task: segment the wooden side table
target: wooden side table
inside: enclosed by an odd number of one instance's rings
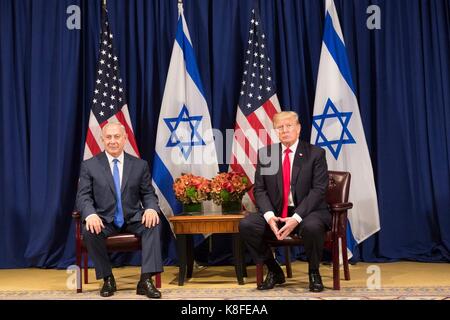
[[[193,269],[193,246],[192,235],[197,234],[213,234],[217,233],[232,234],[233,244],[233,253],[235,261],[235,270],[239,285],[244,285],[243,277],[246,272],[243,261],[243,255],[241,242],[238,227],[240,220],[244,218],[245,214],[211,214],[205,213],[200,215],[179,215],[168,218],[173,225],[174,232],[177,238],[177,246],[179,261],[179,277],[178,282],[179,286],[183,285],[186,278],[191,278]]]

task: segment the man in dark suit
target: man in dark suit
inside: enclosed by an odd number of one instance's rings
[[[83,162],[81,166],[77,198],[77,207],[81,212],[82,220],[85,224],[83,231],[83,238],[95,266],[97,280],[103,278],[104,282],[99,294],[104,297],[113,295],[116,290],[116,285],[113,274],[105,243],[105,239],[109,236],[123,232],[131,232],[141,237],[142,245],[142,260],[141,277],[137,287],[137,294],[146,295],[150,298],[160,298],[161,294],[155,287],[152,280],[152,276],[163,271],[160,243],[160,210],[157,197],[152,184],[148,165],[146,161],[132,156],[123,151],[127,138],[125,128],[119,123],[108,123],[102,130],[102,141],[106,151]]]
[[[293,112],[280,112],[273,117],[273,124],[281,143],[271,145],[259,150],[255,177],[254,194],[259,214],[252,214],[241,220],[239,228],[241,236],[247,246],[254,261],[258,263],[264,263],[268,268],[268,273],[263,283],[256,288],[260,290],[272,289],[276,284],[281,284],[285,282],[284,273],[274,258],[267,241],[271,239],[283,240],[292,233],[297,233],[303,238],[309,265],[309,285],[310,291],[319,292],[323,290],[323,286],[319,270],[326,232],[329,228],[331,223],[331,215],[327,209],[327,204],[325,199],[328,182],[327,164],[324,150],[320,148],[299,140],[301,128],[297,114]]]

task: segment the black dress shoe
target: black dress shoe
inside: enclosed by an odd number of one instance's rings
[[[265,290],[272,289],[277,284],[283,284],[285,281],[285,277],[283,273],[281,272],[274,273],[276,272],[269,271],[264,281],[259,285],[257,287],[258,290]]]
[[[154,285],[151,279],[145,279],[147,280],[142,280],[138,282],[136,294],[141,295],[145,295],[150,298],[157,298],[155,299],[161,298],[161,293]]]
[[[100,291],[100,296],[104,297],[108,297],[113,295],[116,290],[117,292],[115,280],[113,276],[109,276],[104,279],[104,282],[102,287]]]
[[[312,292],[320,292],[324,290],[324,288],[321,277],[320,273],[318,271],[314,271],[309,273],[309,290]]]

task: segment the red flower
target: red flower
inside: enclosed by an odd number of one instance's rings
[[[232,172],[222,173],[219,174],[211,180],[211,196],[213,200],[217,205],[221,205],[225,201],[241,201],[245,193],[250,189],[250,185],[249,180],[244,174],[240,173]]]

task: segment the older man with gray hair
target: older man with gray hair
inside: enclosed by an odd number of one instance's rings
[[[142,245],[142,264],[141,277],[137,287],[137,294],[146,295],[150,298],[160,298],[161,294],[155,287],[152,280],[152,276],[163,271],[160,243],[160,210],[157,197],[151,182],[149,167],[146,161],[132,156],[123,151],[127,137],[125,127],[119,123],[108,123],[102,129],[101,139],[104,145],[105,151],[81,163],[80,176],[76,204],[81,213],[82,220],[84,224],[83,233],[83,239],[94,263],[97,279],[103,279],[104,283],[100,291],[100,296],[107,297],[113,295],[117,289],[105,243],[107,237],[123,232],[131,232],[141,237]]]

